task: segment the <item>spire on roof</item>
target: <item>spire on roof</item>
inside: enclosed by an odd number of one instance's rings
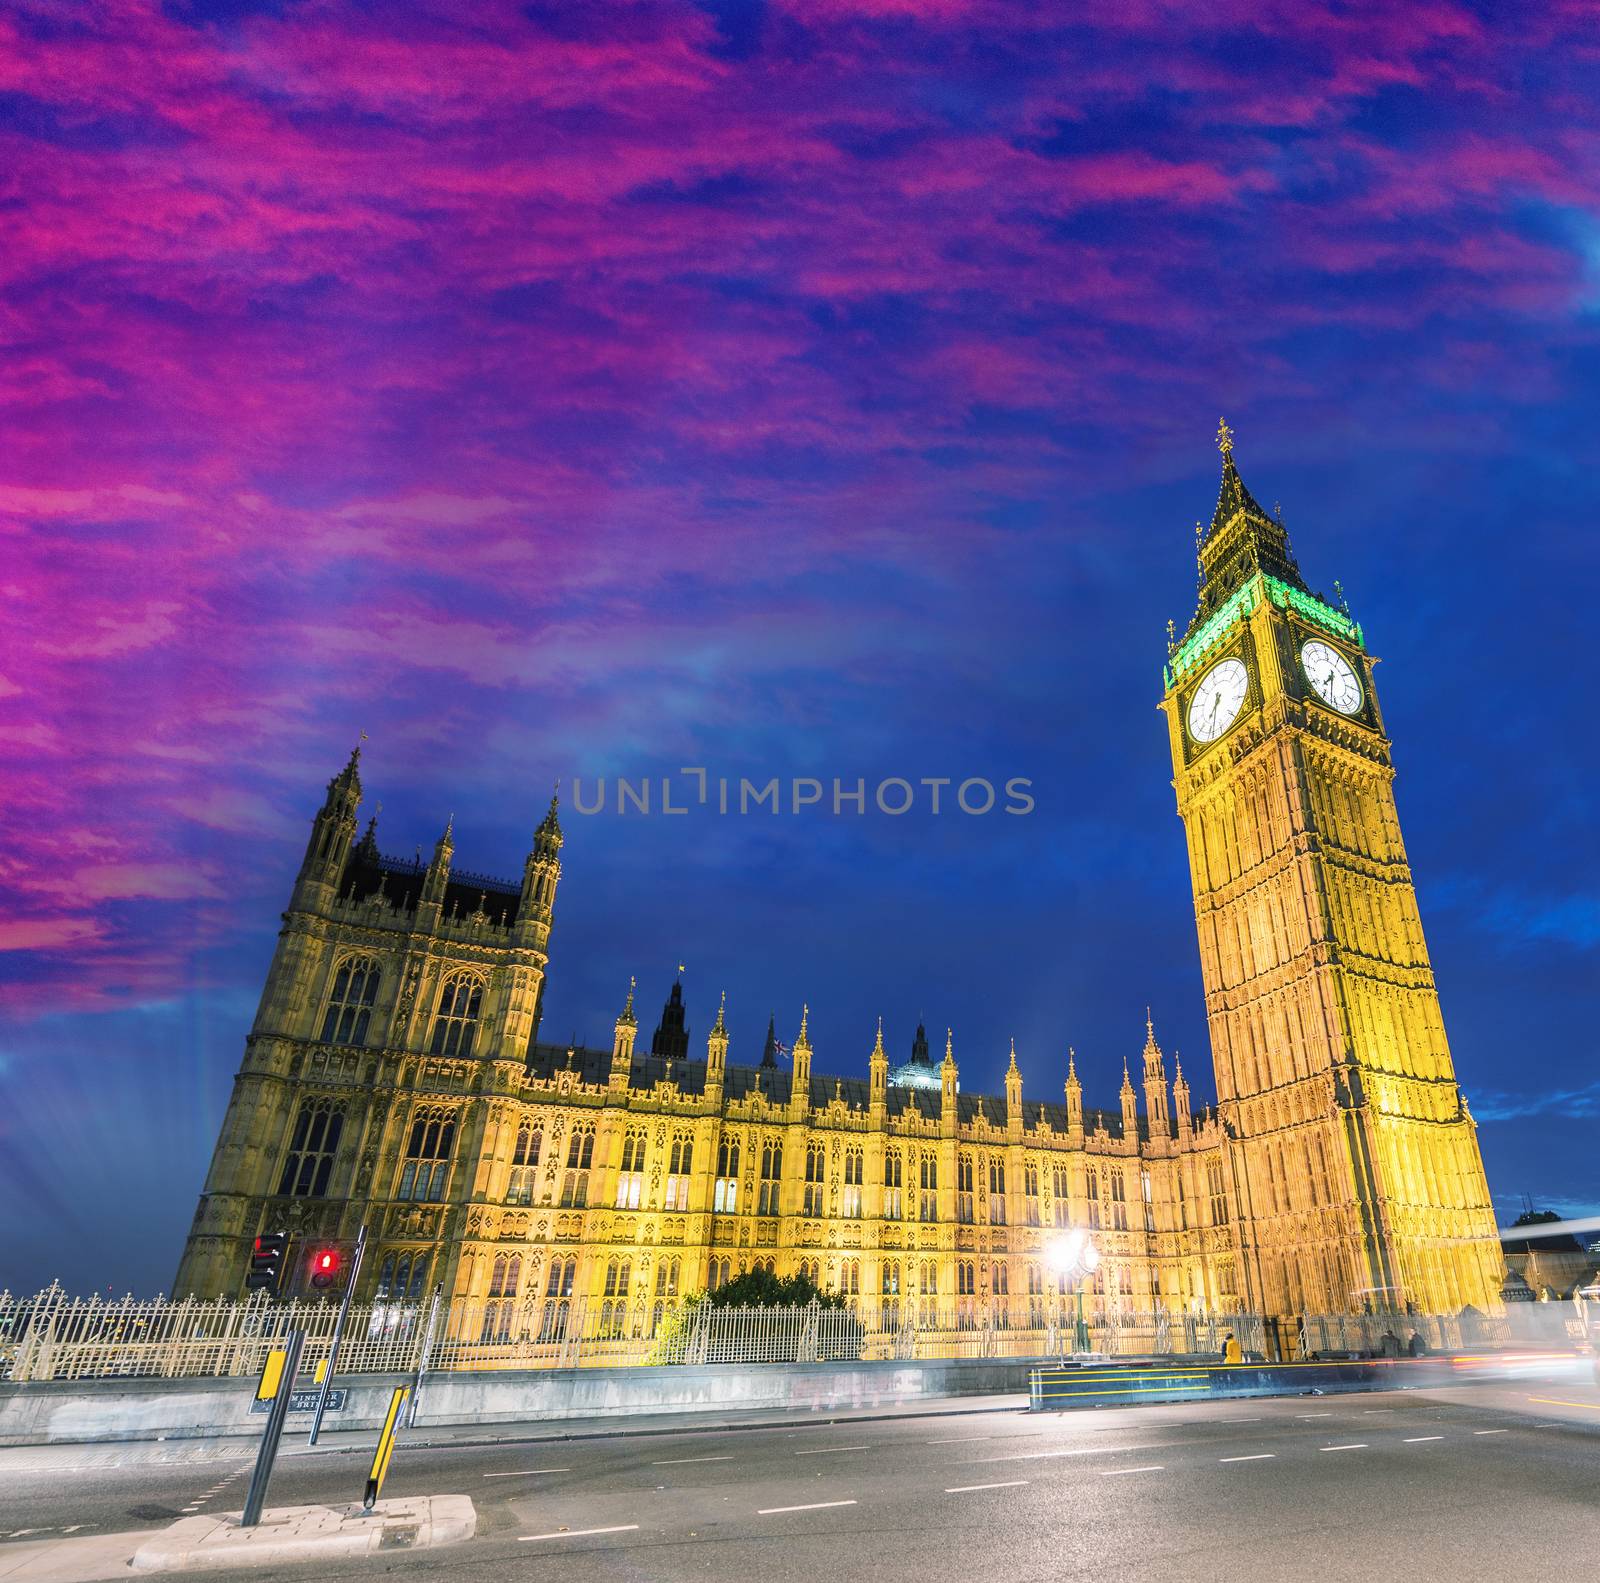
[[[636,980],[634,976],[630,975],[629,987],[623,1011],[618,1020],[619,1024],[630,1026],[636,1026],[636,1019],[633,1008]]]
[[[762,1068],[777,1068],[777,1039],[775,1029],[775,1012],[769,1015],[769,1024],[760,1062]]]
[[[725,1016],[726,992],[724,989],[721,994],[717,1016],[712,1030],[713,1034],[726,1035]]]
[[[1074,1083],[1078,1082],[1077,1075],[1075,1069],[1075,1049],[1069,1045],[1069,1054],[1068,1081]]]
[[[1260,571],[1305,590],[1282,520],[1268,515],[1243,483],[1234,459],[1233,433],[1224,420],[1219,424],[1218,443],[1224,460],[1217,502],[1210,528],[1196,539],[1200,576],[1199,606],[1185,637],[1193,633],[1201,622]]]
[[[652,1037],[651,1054],[668,1059],[682,1059],[687,1056],[689,1035],[681,981],[675,980],[663,1009],[661,1020]]]
[[[883,1025],[881,1014],[878,1019],[876,1038],[872,1054],[873,1058],[886,1058],[883,1040]]]
[[[1010,1058],[1009,1062],[1008,1075],[1018,1073],[1014,1036],[1010,1041]]]

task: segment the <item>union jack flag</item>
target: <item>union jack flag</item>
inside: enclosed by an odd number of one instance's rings
[[[791,1052],[788,1046],[780,1040],[774,1040],[774,1047],[775,1054],[781,1057],[789,1057]]]

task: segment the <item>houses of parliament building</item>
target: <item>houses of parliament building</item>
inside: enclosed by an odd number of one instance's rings
[[[805,1014],[782,1065],[773,1027],[758,1065],[731,1064],[723,1009],[692,1051],[680,981],[644,1050],[630,990],[607,1050],[538,1041],[563,838],[553,801],[516,882],[461,871],[447,827],[428,862],[393,859],[359,823],[359,750],[329,785],[300,868],[175,1284],[177,1294],[232,1295],[243,1289],[255,1236],[285,1230],[297,1248],[347,1246],[368,1227],[359,1297],[407,1301],[438,1285],[453,1298],[669,1298],[709,1288],[759,1264],[781,1276],[802,1271],[845,1297],[1023,1324],[1053,1282],[1047,1244],[1063,1227],[1086,1230],[1100,1252],[1093,1298],[1119,1312],[1312,1313],[1497,1310],[1503,1266],[1473,1121],[1457,1086],[1392,793],[1393,767],[1361,626],[1304,582],[1280,518],[1262,511],[1239,476],[1225,424],[1221,489],[1210,528],[1199,536],[1199,605],[1185,634],[1170,633],[1162,696],[1179,812],[1187,837],[1218,1103],[1197,1114],[1180,1067],[1171,1071],[1149,1020],[1114,1109],[1087,1108],[1072,1055],[1046,1096],[1026,1097],[1015,1049],[999,1096],[962,1090],[951,1035],[892,1064],[880,1026],[862,1077],[833,1075],[811,1047]],[[305,1291],[311,1271],[292,1258],[282,1290]]]

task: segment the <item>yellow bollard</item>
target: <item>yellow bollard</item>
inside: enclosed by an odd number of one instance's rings
[[[400,1386],[395,1388],[367,1481],[363,1502],[364,1510],[372,1510],[380,1493],[392,1453],[403,1406],[410,1394],[410,1387]]]

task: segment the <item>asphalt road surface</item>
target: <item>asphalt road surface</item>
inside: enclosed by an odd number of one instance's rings
[[[547,1580],[822,1579],[972,1583],[979,1579],[1369,1579],[1587,1578],[1600,1562],[1600,1390],[1587,1383],[1533,1379],[1453,1390],[1199,1403],[1031,1416],[1017,1411],[474,1446],[400,1449],[384,1495],[467,1493],[478,1506],[478,1537],[463,1545],[361,1563],[413,1578]],[[176,1449],[193,1461],[108,1467],[114,1450],[59,1451],[57,1464],[23,1472],[0,1463],[0,1578],[9,1541],[160,1527],[187,1513],[238,1509],[251,1461],[237,1450]],[[273,1506],[359,1499],[367,1456],[287,1447],[271,1487]],[[304,1580],[350,1569],[317,1564],[251,1574]]]

